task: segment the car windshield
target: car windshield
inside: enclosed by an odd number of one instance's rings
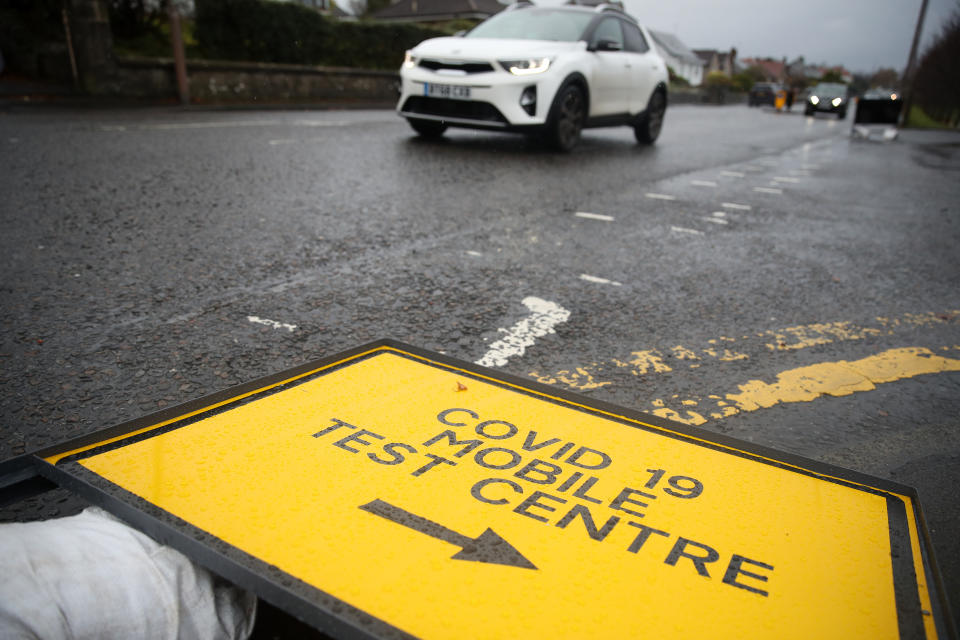
[[[521,9],[499,13],[471,30],[465,37],[478,38],[494,38],[563,41],[574,42],[580,40],[595,14],[589,12],[545,9]]]
[[[812,91],[812,95],[823,94],[838,96],[836,95],[845,95],[847,90],[846,85],[837,83],[824,83],[816,86]]]

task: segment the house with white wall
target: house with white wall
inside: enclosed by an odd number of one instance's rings
[[[684,79],[692,86],[699,86],[703,80],[704,62],[676,36],[670,33],[649,29],[650,34],[653,39],[657,49],[668,65],[678,76]]]

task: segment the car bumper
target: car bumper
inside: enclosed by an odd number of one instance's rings
[[[504,73],[496,72],[459,76],[443,75],[419,68],[401,70],[401,94],[396,108],[400,116],[434,120],[441,120],[450,125],[491,129],[519,129],[542,126],[547,121],[552,100],[557,89],[558,81],[555,75],[548,72],[534,76],[514,76]],[[434,97],[426,94],[428,85],[449,85],[470,88],[470,99]],[[536,90],[536,100],[532,115],[521,106],[521,96],[530,86]]]
[[[809,111],[832,113],[836,113],[842,111],[846,111],[848,104],[847,102],[843,102],[835,107],[831,102],[822,102],[816,105],[808,102],[807,107]]]

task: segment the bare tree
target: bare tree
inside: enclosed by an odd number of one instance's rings
[[[390,5],[391,0],[348,0],[348,5],[352,13],[357,16],[369,16],[385,7]]]
[[[916,103],[930,116],[937,120],[955,126],[960,120],[960,66],[957,61],[960,60],[960,4],[959,2],[939,35],[924,53],[919,63],[914,86]]]
[[[874,87],[897,88],[900,82],[900,73],[896,70],[892,68],[880,68],[870,76],[870,85]]]

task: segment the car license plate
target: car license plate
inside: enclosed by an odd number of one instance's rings
[[[471,88],[468,86],[425,83],[424,92],[424,96],[454,99],[469,100],[471,97]]]

